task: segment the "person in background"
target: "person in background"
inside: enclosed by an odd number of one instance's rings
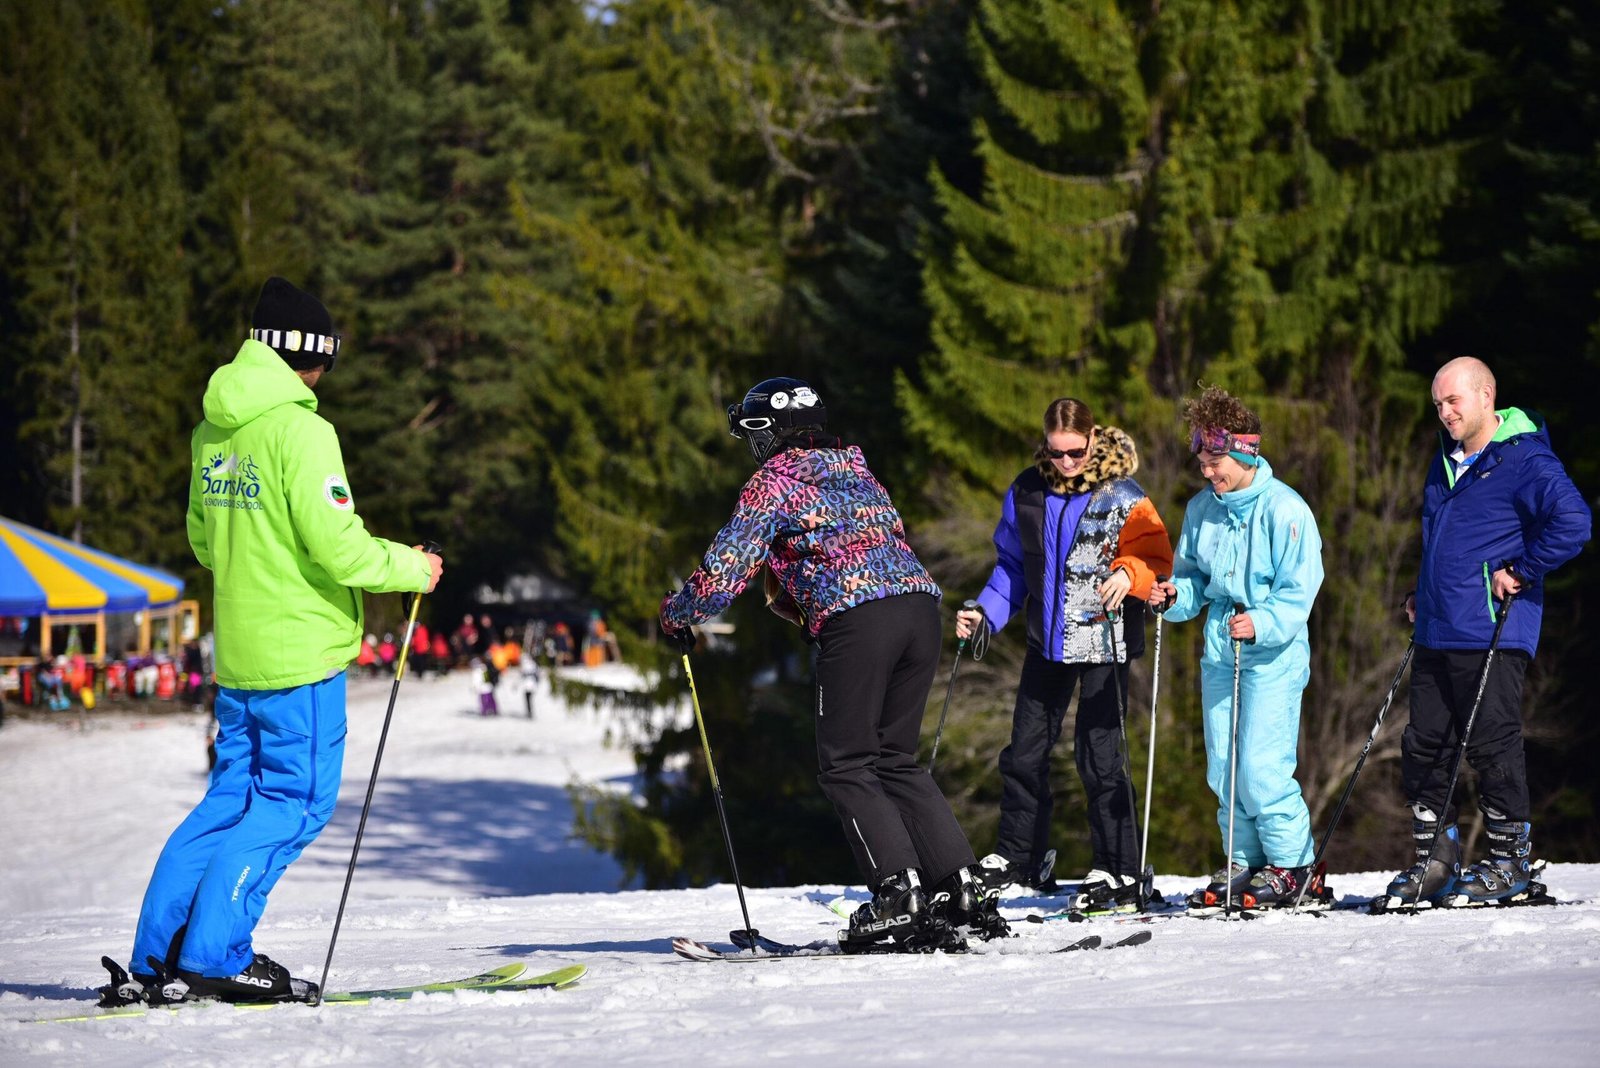
[[[491,662],[479,657],[473,657],[469,665],[469,679],[479,699],[479,715],[484,716],[498,716],[499,712],[496,694],[498,675]]]
[[[450,644],[442,630],[435,630],[431,644],[431,651],[436,677],[441,677],[453,669],[451,648]]]
[[[431,666],[431,643],[429,629],[419,619],[412,633],[411,648],[409,659],[418,679],[425,678]]]
[[[563,621],[557,621],[553,628],[551,635],[551,659],[556,666],[570,666],[575,662],[576,654],[573,638],[569,626]]]
[[[540,678],[540,671],[537,659],[530,650],[522,656],[518,664],[520,687],[523,699],[526,717],[530,720],[535,719],[535,706],[537,689]]]
[[[254,949],[253,931],[280,876],[332,817],[341,776],[345,733],[345,670],[359,652],[363,630],[363,590],[432,592],[443,569],[439,556],[371,535],[356,513],[335,429],[317,411],[316,385],[333,366],[340,341],[320,300],[275,276],[265,282],[252,315],[250,335],[233,360],[212,374],[203,401],[204,419],[193,432],[187,535],[198,562],[213,573],[218,682],[216,760],[204,797],[166,841],[143,898],[128,972],[110,963],[111,983],[99,990],[104,1005],[206,997],[230,1001],[309,1000],[317,987]]]
[[[1000,753],[1001,805],[997,850],[981,861],[982,881],[995,892],[1014,882],[1033,887],[1048,886],[1049,873],[1043,870],[1053,802],[1049,761],[1075,690],[1079,691],[1073,748],[1087,803],[1093,860],[1072,907],[1127,909],[1139,901],[1139,856],[1123,726],[1130,660],[1143,653],[1143,602],[1157,576],[1172,572],[1172,546],[1158,512],[1134,476],[1139,463],[1133,439],[1116,427],[1098,426],[1088,405],[1074,397],[1052,401],[1043,415],[1043,442],[1007,491],[994,536],[996,567],[973,607],[956,613],[956,634],[966,640],[980,627],[1001,628],[1026,605],[1027,646],[1014,709],[1010,744]]]
[[[378,673],[380,661],[376,637],[369,633],[364,638],[358,651],[355,663],[367,677],[375,677]]]

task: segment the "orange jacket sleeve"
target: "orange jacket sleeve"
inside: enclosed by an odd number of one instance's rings
[[[1157,575],[1172,574],[1173,553],[1169,536],[1156,509],[1148,497],[1144,497],[1134,506],[1121,528],[1118,543],[1118,555],[1111,566],[1126,568],[1132,580],[1131,596],[1146,600]]]

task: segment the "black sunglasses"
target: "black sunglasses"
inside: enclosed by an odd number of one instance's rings
[[[1045,455],[1052,459],[1067,459],[1078,460],[1084,458],[1089,452],[1088,446],[1076,449],[1064,450],[1055,450],[1046,445],[1041,448]]]

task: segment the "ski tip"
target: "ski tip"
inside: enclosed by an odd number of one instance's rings
[[[1081,950],[1089,950],[1099,948],[1103,941],[1100,935],[1089,935],[1053,952],[1069,952]]]

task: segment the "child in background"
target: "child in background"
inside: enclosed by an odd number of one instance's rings
[[[522,655],[519,664],[520,685],[525,707],[526,719],[535,720],[535,703],[536,691],[540,673],[536,657],[529,650]]]
[[[495,689],[496,678],[492,666],[481,658],[474,657],[469,664],[469,674],[473,687],[479,698],[479,715],[484,716],[499,715]]]

